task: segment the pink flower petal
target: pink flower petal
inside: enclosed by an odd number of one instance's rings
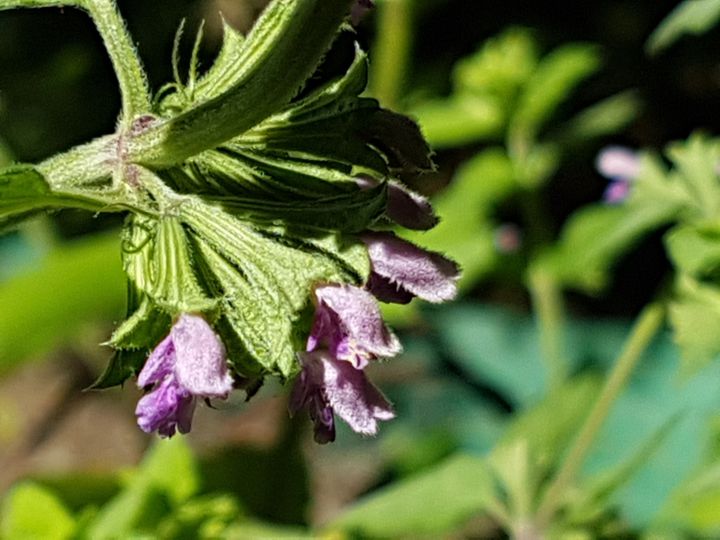
[[[317,311],[330,310],[335,318],[341,335],[345,340],[334,339],[332,344],[342,355],[342,359],[350,360],[354,353],[358,352],[361,357],[363,352],[380,357],[391,357],[401,352],[402,347],[398,339],[386,326],[374,297],[366,291],[357,287],[345,285],[327,285],[316,289],[315,294],[318,301]]]
[[[179,384],[193,394],[209,398],[225,398],[232,389],[233,380],[227,369],[227,355],[224,345],[203,317],[187,314],[182,314],[172,329],[170,335],[174,344],[176,357],[175,372]]]
[[[437,253],[423,250],[389,232],[368,232],[360,236],[367,246],[372,265],[373,272],[386,281],[380,281],[377,290],[379,298],[394,301],[388,294],[388,284],[395,285],[398,290],[404,290],[427,301],[438,303],[453,299],[457,292],[456,282],[461,274],[455,263]],[[373,286],[372,280],[368,285]],[[376,292],[371,288],[371,292]]]

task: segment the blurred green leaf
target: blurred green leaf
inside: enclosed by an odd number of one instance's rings
[[[706,447],[716,439],[707,429],[709,419],[717,417],[720,398],[717,386],[720,375],[720,364],[714,363],[690,377],[678,377],[678,352],[667,332],[661,335],[650,347],[627,388],[617,401],[584,467],[580,487],[593,490],[609,482],[604,498],[609,505],[619,507],[625,520],[637,527],[647,524],[664,502],[675,485],[695,469]],[[432,310],[429,318],[442,337],[434,343],[445,359],[459,368],[464,380],[490,387],[518,408],[497,440],[493,454],[525,441],[541,467],[551,467],[561,457],[594,401],[602,381],[599,373],[580,374],[543,399],[544,370],[537,342],[536,326],[531,318],[502,309],[458,303]],[[615,320],[570,320],[566,329],[570,372],[592,365],[597,370],[609,367],[621,349],[629,328],[626,322]],[[428,414],[424,432],[431,430],[433,416]],[[460,448],[478,449],[459,438]],[[636,453],[651,446],[643,460]],[[716,329],[720,323],[709,321],[709,326]],[[643,461],[640,468],[631,467],[637,461]],[[463,415],[451,412],[454,418]]]
[[[674,338],[680,349],[683,362],[683,372],[687,375],[694,375],[720,353],[720,334],[717,330],[720,326],[720,291],[717,287],[702,284],[687,276],[681,276],[676,285],[676,297],[670,306],[669,311],[670,320],[674,331]]]
[[[458,61],[454,69],[453,80],[457,92],[463,94],[493,96],[503,101],[503,110],[507,110],[514,99],[516,93],[528,80],[536,68],[538,61],[537,47],[530,31],[523,28],[510,28],[498,36],[488,39],[476,53]]]
[[[720,463],[715,462],[710,464],[691,476],[676,489],[668,502],[653,522],[653,528],[683,531],[686,537],[692,534],[705,538],[716,538],[720,536],[720,521],[718,517],[720,513]]]
[[[173,511],[167,496],[148,481],[136,481],[124,489],[97,513],[87,525],[86,537],[95,540],[113,540],[132,537],[141,531],[149,532],[154,530],[163,517]]]
[[[680,180],[682,186],[694,203],[698,217],[710,220],[716,219],[720,211],[720,190],[717,189],[718,177],[717,167],[720,162],[720,139],[708,137],[701,133],[694,133],[687,140],[673,143],[668,146],[667,154],[675,166],[675,171],[680,174],[676,181]]]
[[[225,539],[229,538],[227,527],[233,521],[237,520],[240,510],[237,500],[229,495],[209,495],[192,499],[184,503],[174,512],[165,518],[157,527],[158,537],[176,540],[188,540],[205,539],[210,540],[220,538]]]
[[[568,44],[556,49],[543,58],[524,89],[510,121],[510,137],[526,141],[532,140],[543,125],[579,83],[597,70],[600,64],[599,56],[595,47],[585,44]]]
[[[434,468],[384,488],[361,500],[329,525],[328,530],[342,529],[359,535],[364,538],[395,538],[437,534],[449,531],[461,525],[475,515],[479,515],[492,496],[492,478],[483,459],[464,455],[455,455]]]
[[[720,227],[715,224],[708,224],[704,226],[677,226],[666,234],[664,240],[670,256],[675,266],[684,272],[696,277],[706,276],[716,271],[720,265]]]
[[[645,360],[638,366],[629,386],[616,402],[583,470],[583,476],[591,477],[609,470],[628,459],[670,421],[670,426],[663,441],[645,460],[642,468],[636,471],[632,479],[623,485],[612,495],[611,502],[621,508],[624,518],[638,529],[648,525],[680,482],[697,469],[711,445],[715,444],[715,437],[708,429],[709,420],[717,417],[720,400],[717,382],[720,378],[720,364],[713,363],[691,377],[679,378],[677,351],[665,333],[654,343],[645,355]]]
[[[599,393],[602,381],[599,376],[585,375],[574,378],[550,393],[540,402],[515,417],[493,451],[493,455],[502,453],[520,441],[527,441],[533,454],[538,458],[548,464],[556,463],[561,457],[565,449],[577,431]]]
[[[648,54],[657,54],[671,45],[682,36],[687,34],[698,35],[706,32],[716,25],[720,17],[720,0],[685,0],[677,5],[673,10],[658,26],[649,37],[645,46]]]
[[[0,524],[0,530],[5,540],[65,540],[73,537],[76,527],[75,521],[63,504],[52,492],[32,482],[25,482],[14,487],[5,497],[2,507],[2,520]]]
[[[586,206],[574,214],[565,226],[559,243],[548,252],[543,262],[563,284],[590,292],[597,292],[606,286],[612,268],[618,258],[639,241],[642,237],[668,220],[662,208],[647,206],[636,208],[626,205],[611,206],[603,205]]]
[[[44,258],[38,268],[26,272],[0,284],[0,305],[4,306],[0,314],[0,371],[6,371],[14,366],[59,344],[76,338],[88,324],[111,321],[122,312],[125,294],[125,280],[120,264],[118,234],[113,232],[85,238],[64,244]]]
[[[0,136],[0,167],[5,167],[9,165],[13,160],[12,153],[3,139]]]
[[[37,482],[57,495],[72,513],[76,514],[88,506],[99,507],[108,501],[120,490],[121,484],[116,473],[110,472],[74,471],[67,474],[38,478]]]
[[[444,99],[435,99],[423,101],[411,110],[411,115],[417,119],[423,133],[430,145],[436,149],[458,146],[479,141],[496,139],[502,135],[504,126],[505,116],[498,102],[493,98],[485,96],[469,96],[460,94]]]
[[[635,91],[625,91],[602,100],[584,109],[557,129],[553,130],[550,139],[564,149],[571,148],[579,142],[615,134],[629,124],[637,115],[641,107],[641,100]]]
[[[175,504],[188,499],[197,492],[200,486],[200,478],[197,464],[187,442],[181,436],[171,439],[163,439],[156,441],[153,447],[143,460],[137,474],[145,480],[150,482],[168,495]]]
[[[463,367],[465,371],[475,379],[491,386],[514,406],[526,407],[540,399],[545,392],[546,376],[543,364],[539,360],[540,356],[536,325],[531,318],[502,309],[494,309],[488,306],[480,307],[467,303],[457,303],[453,306],[439,310],[432,310],[428,317],[438,329],[440,347]]]
[[[229,527],[223,532],[222,536],[223,540],[258,540],[262,539],[285,540],[317,540],[318,536],[309,532],[303,528],[299,527],[289,526],[259,522],[260,521],[248,520]]]
[[[95,540],[121,538],[132,532],[142,530],[153,531],[162,518],[198,491],[199,479],[196,463],[186,443],[181,437],[157,442],[137,469],[131,473],[126,486],[101,509],[88,526],[87,536]]]
[[[560,148],[555,145],[549,144],[536,144],[527,149],[527,153],[520,159],[514,159],[514,173],[518,184],[524,188],[530,190],[535,190],[550,179],[556,172],[560,163]]]
[[[671,430],[675,428],[680,417],[672,416],[647,437],[629,457],[610,468],[591,477],[584,484],[581,490],[571,496],[566,509],[565,523],[577,526],[593,522],[602,513],[608,509],[615,493],[633,477],[645,464],[665,441]]]
[[[237,446],[233,446],[217,451],[201,462],[201,475],[204,491],[220,491],[233,494],[253,516],[264,521],[293,524],[304,523],[310,496],[307,465],[300,450],[306,425],[306,418],[299,418],[288,422],[285,433],[279,442],[268,449],[257,449]]]

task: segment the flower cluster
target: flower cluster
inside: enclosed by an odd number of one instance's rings
[[[358,236],[367,249],[373,271],[363,287],[339,283],[318,284],[313,291],[315,313],[305,350],[297,353],[301,369],[289,400],[291,414],[306,407],[314,424],[315,440],[322,444],[335,440],[335,415],[339,416],[356,432],[367,435],[376,435],[379,421],[392,419],[395,415],[391,404],[368,379],[364,371],[371,362],[395,356],[402,351],[401,343],[383,321],[377,301],[406,303],[416,296],[431,302],[441,302],[454,298],[459,271],[455,263],[436,253],[425,251],[389,232],[367,231]],[[225,347],[207,322],[200,315],[182,314],[166,337],[150,355],[138,377],[138,386],[150,391],[139,401],[136,413],[140,427],[147,432],[157,431],[161,436],[170,437],[177,431],[185,433],[190,430],[192,417],[197,399],[226,398],[234,383],[228,371]],[[432,227],[437,221],[428,202],[398,183],[389,185],[387,217],[409,228],[424,229]],[[359,187],[372,187],[367,180],[358,180]]]
[[[425,251],[389,232],[369,231],[359,235],[367,247],[372,267],[371,274],[364,288],[337,284],[319,286],[315,291],[315,316],[306,351],[299,355],[302,371],[293,390],[290,405],[291,413],[306,407],[314,423],[316,443],[326,443],[335,439],[334,414],[338,415],[356,432],[369,435],[377,434],[378,421],[391,419],[395,416],[391,405],[378,389],[365,376],[364,369],[372,361],[397,355],[402,350],[399,341],[384,323],[376,299],[384,302],[407,303],[415,296],[431,302],[442,302],[454,298],[459,271],[455,263],[436,253]],[[390,185],[388,217],[410,228],[430,228],[436,223],[430,206],[426,201],[398,184]]]

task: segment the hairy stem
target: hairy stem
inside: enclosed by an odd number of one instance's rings
[[[248,37],[242,56],[223,77],[226,83],[221,94],[170,120],[151,128],[129,141],[128,154],[131,161],[152,168],[162,168],[174,165],[205,150],[214,148],[249,129],[280,109],[291,100],[315,69],[328,49],[350,9],[351,0],[273,0]]]
[[[122,121],[124,126],[128,127],[134,117],[145,113],[149,113],[151,109],[151,100],[145,73],[130,36],[113,0],[84,0],[81,4],[89,13],[99,32],[109,55],[120,86],[122,105]]]
[[[554,479],[547,490],[538,510],[536,523],[538,530],[545,530],[562,503],[562,496],[575,478],[585,458],[609,413],[613,404],[624,388],[631,374],[641,358],[643,353],[662,326],[665,315],[664,304],[654,303],[647,306],[640,315],[598,398]]]

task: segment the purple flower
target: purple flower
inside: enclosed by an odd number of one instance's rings
[[[182,314],[172,328],[168,336],[162,340],[150,355],[138,377],[138,387],[151,389],[139,400],[136,410],[138,424],[142,430],[149,433],[157,430],[161,437],[172,437],[176,431],[183,433],[189,432],[197,397],[206,398],[226,398],[232,388],[233,380],[227,369],[225,346],[206,321],[200,315]]]
[[[437,253],[426,251],[388,232],[367,232],[360,236],[367,247],[372,266],[372,272],[367,284],[368,290],[383,302],[407,303],[415,296],[434,303],[442,302],[454,298],[457,292],[456,282],[460,274],[459,269],[455,263]]]
[[[637,153],[631,149],[619,146],[609,146],[601,151],[598,156],[596,162],[596,168],[602,175],[611,180],[606,189],[603,195],[603,200],[610,204],[615,204],[623,202],[629,195],[632,182],[639,176],[641,164],[640,159]]]
[[[631,188],[631,182],[627,179],[617,179],[610,182],[603,193],[603,200],[609,204],[618,204],[624,202],[630,194]]]
[[[421,195],[412,191],[401,183],[390,179],[388,185],[386,214],[389,219],[406,228],[416,230],[427,230],[433,228],[438,222],[431,205],[427,199]],[[376,186],[379,182],[370,176],[356,177],[356,183],[363,189],[368,189]]]
[[[390,404],[382,394],[366,377],[362,369],[357,369],[347,362],[336,358],[327,349],[298,354],[303,369],[294,386],[289,406],[292,415],[306,406],[314,423],[314,440],[321,444],[334,441],[335,437],[334,415],[338,414],[355,432],[367,435],[376,435],[378,428],[378,420],[391,420],[395,415]]]
[[[395,356],[402,350],[399,340],[385,325],[378,306],[372,295],[366,291],[357,287],[346,285],[327,285],[319,287],[315,290],[316,304],[315,318],[307,344],[307,351],[311,352],[320,349],[326,349],[335,359],[347,361],[358,370],[364,368],[370,359]]]

